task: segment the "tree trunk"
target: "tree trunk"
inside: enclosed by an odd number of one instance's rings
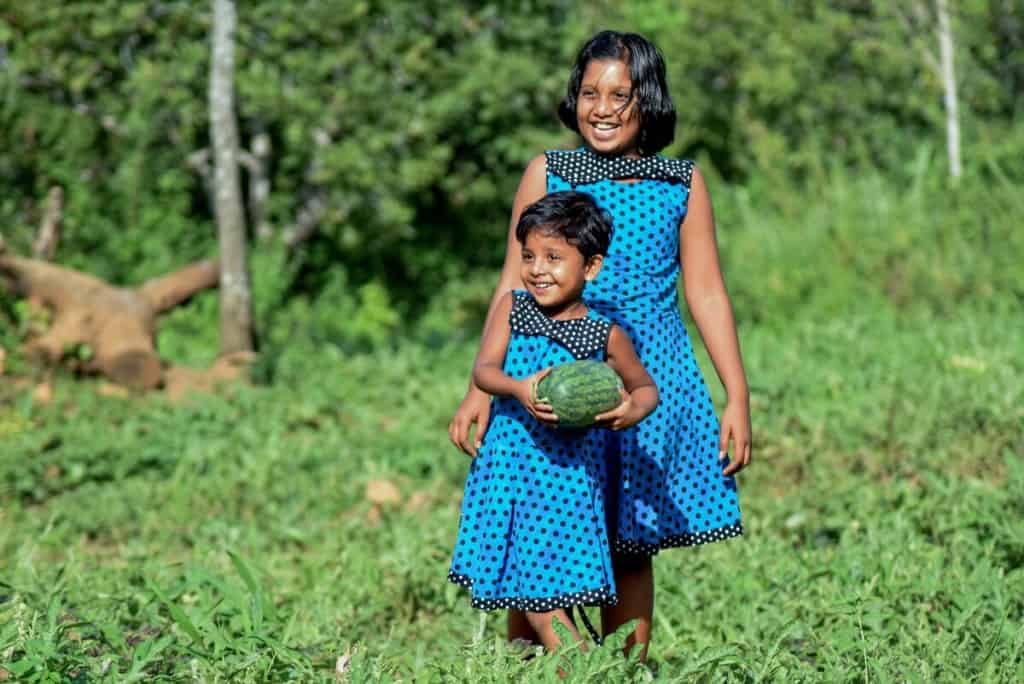
[[[944,89],[944,97],[947,125],[947,144],[951,175],[953,179],[960,179],[961,172],[960,133],[958,115],[958,100],[954,69],[954,46],[947,0],[936,0],[936,7],[938,23],[938,34],[940,49],[940,71]]]
[[[233,78],[236,13],[233,0],[213,0],[213,23],[209,101],[214,162],[214,199],[220,250],[220,343],[221,355],[253,350],[252,332],[251,290],[247,266],[245,225],[239,175],[238,134],[234,111]]]

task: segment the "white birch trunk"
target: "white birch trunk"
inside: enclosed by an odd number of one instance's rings
[[[239,172],[239,147],[233,93],[234,42],[237,20],[234,0],[213,0],[211,71],[209,99],[214,165],[214,200],[220,248],[220,350],[222,355],[253,350],[252,332],[251,291],[248,273],[246,235]]]
[[[947,0],[936,0],[940,54],[940,71],[944,89],[944,99],[947,127],[947,144],[951,175],[953,179],[959,179],[961,174],[960,132],[958,114],[958,100],[954,69],[954,46]]]

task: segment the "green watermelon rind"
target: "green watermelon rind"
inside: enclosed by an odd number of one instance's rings
[[[620,391],[623,387],[621,378],[607,363],[593,360],[582,360],[557,366],[536,385],[537,402],[550,404],[558,418],[558,427],[571,428],[583,428],[594,424],[594,416],[617,407],[622,401]]]

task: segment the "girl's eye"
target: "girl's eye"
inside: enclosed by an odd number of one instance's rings
[[[613,95],[617,100],[624,101],[629,98],[628,97],[628,93],[622,92],[617,92]]]

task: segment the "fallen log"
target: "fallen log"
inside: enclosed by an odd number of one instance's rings
[[[70,349],[87,344],[93,354],[85,369],[101,373],[120,385],[140,389],[151,389],[159,386],[163,378],[162,363],[156,351],[155,341],[157,316],[183,302],[198,292],[218,286],[219,264],[211,260],[197,262],[173,273],[148,281],[136,289],[117,287],[91,275],[43,261],[6,254],[0,244],[0,280],[18,296],[40,302],[52,311],[52,323],[46,332],[25,345],[26,354],[47,363],[57,363]]]

